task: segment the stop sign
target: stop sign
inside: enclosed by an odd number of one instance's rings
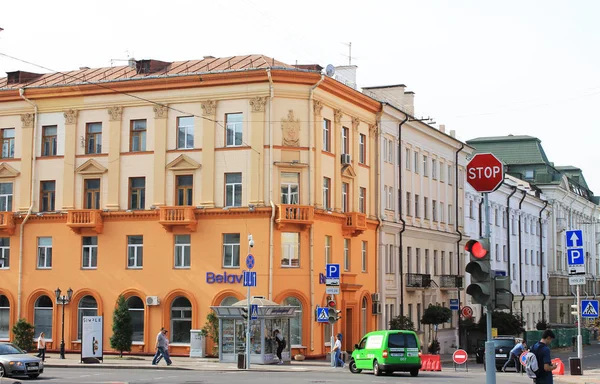
[[[492,192],[500,186],[504,179],[504,172],[503,163],[491,153],[483,153],[479,154],[476,154],[467,165],[467,182],[478,192],[483,193]]]
[[[459,364],[464,364],[467,360],[468,359],[468,355],[466,351],[462,349],[457,349],[453,354],[453,359],[454,363]]]

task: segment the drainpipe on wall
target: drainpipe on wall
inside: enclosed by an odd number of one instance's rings
[[[544,207],[540,210],[538,219],[539,225],[539,234],[540,256],[540,260],[539,264],[540,268],[540,291],[543,297],[542,302],[542,320],[545,320],[545,311],[544,306],[546,299],[546,295],[544,292],[544,282],[545,280],[543,274],[543,267],[544,263],[543,258],[543,233],[542,218],[542,214],[548,205],[548,201],[544,201]]]
[[[34,110],[33,128],[32,151],[31,157],[32,155],[31,187],[30,204],[25,217],[20,226],[19,241],[19,267],[18,284],[17,307],[17,319],[21,319],[22,284],[23,276],[23,255],[24,229],[25,225],[31,215],[34,204],[34,190],[36,170],[35,166],[36,160],[35,146],[36,140],[38,109],[37,104],[25,97],[25,89],[20,87],[19,91],[20,97],[28,103],[33,106]]]
[[[460,254],[461,249],[460,244],[463,238],[463,234],[459,231],[459,204],[458,193],[459,187],[458,183],[459,163],[459,154],[464,148],[464,143],[461,142],[460,147],[455,153],[455,215],[456,231],[459,236],[456,243],[457,269],[457,276],[461,276],[460,275],[461,268],[464,268],[464,266],[461,267],[460,262]],[[460,317],[458,317],[457,324],[457,331],[456,339],[457,345],[460,349]],[[460,287],[457,287],[457,294],[460,307],[461,298],[460,291]],[[463,203],[464,205],[464,198]]]
[[[268,118],[269,132],[269,202],[272,209],[269,232],[269,287],[268,296],[269,300],[273,300],[273,274],[274,240],[274,228],[275,206],[273,202],[273,138],[272,115],[274,92],[273,80],[272,80],[270,67],[266,69],[269,83],[269,114]]]
[[[509,281],[513,282],[512,281],[511,274],[511,241],[510,243],[511,235],[511,231],[510,208],[510,198],[515,194],[517,190],[517,186],[510,186],[513,190],[508,196],[506,206],[507,204],[506,212],[507,228],[506,232],[507,238],[507,274],[509,277]]]
[[[479,195],[481,198],[479,204],[479,237],[481,238],[483,235],[483,201],[484,203],[483,193]]]
[[[520,305],[521,317],[523,317],[523,303],[525,299],[525,296],[523,292],[522,266],[523,261],[522,260],[522,235],[521,218],[521,214],[519,214],[519,218],[518,222],[519,228],[518,242],[519,250],[519,279],[520,277],[519,287],[521,296]],[[519,213],[521,210],[522,204],[527,194],[527,192],[523,189],[523,196],[519,203]],[[512,314],[513,310],[511,305],[511,309],[510,313]]]
[[[404,317],[404,288],[403,265],[403,233],[405,230],[406,224],[403,218],[403,204],[401,202],[398,208],[399,214],[399,219],[402,224],[402,227],[399,232],[399,248],[398,252],[399,262],[400,286],[400,298],[401,302],[400,307],[400,315]],[[409,116],[405,114],[405,119],[398,125],[398,149],[401,155],[396,157],[402,159],[402,125],[408,122]],[[402,161],[398,165],[398,190],[399,196],[398,201],[402,202],[402,172]]]
[[[308,205],[313,206],[312,191],[312,182],[311,184],[313,161],[312,162],[314,142],[313,144],[314,115],[311,111],[313,111],[313,99],[314,91],[324,80],[325,76],[322,74],[320,80],[310,88],[308,107],[308,118],[309,146],[308,163],[309,161],[308,174],[308,184],[309,196]],[[309,231],[309,241],[310,245],[309,248],[310,270],[310,309],[315,308],[314,277],[314,226],[311,224]],[[310,350],[314,352],[314,327],[315,323],[314,321],[310,321]],[[321,155],[315,153],[314,156]]]

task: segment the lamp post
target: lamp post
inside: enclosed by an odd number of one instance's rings
[[[61,295],[61,289],[57,288],[55,291],[57,302],[62,302],[62,331],[61,336],[60,355],[60,359],[65,359],[65,354],[64,331],[64,325],[65,307],[66,303],[70,302],[73,294],[73,291],[70,287],[67,291],[67,295]]]

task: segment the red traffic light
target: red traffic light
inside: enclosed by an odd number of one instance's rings
[[[332,308],[336,306],[336,301],[334,300],[329,300],[327,304],[328,307]]]
[[[485,257],[487,255],[488,251],[488,247],[486,243],[484,243],[484,239],[479,239],[481,240],[470,240],[466,243],[465,248],[465,250],[469,252],[475,257],[480,259]]]

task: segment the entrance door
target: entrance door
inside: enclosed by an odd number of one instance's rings
[[[350,308],[346,308],[346,319],[345,323],[346,327],[345,332],[343,336],[344,340],[344,346],[345,346],[344,350],[348,351],[351,353],[353,350],[353,310]]]

